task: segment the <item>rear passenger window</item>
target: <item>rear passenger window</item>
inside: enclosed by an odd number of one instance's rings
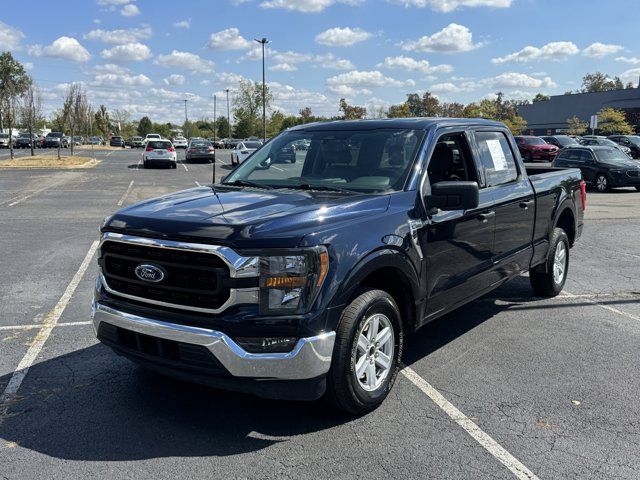
[[[475,135],[479,150],[481,163],[485,172],[486,181],[487,187],[501,185],[515,181],[518,177],[518,171],[516,166],[516,162],[506,137],[502,132],[476,132]]]

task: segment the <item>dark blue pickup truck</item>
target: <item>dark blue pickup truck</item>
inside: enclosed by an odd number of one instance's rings
[[[399,367],[404,337],[428,322],[483,295],[518,275],[529,273],[534,296],[555,296],[563,289],[569,266],[569,250],[581,234],[586,203],[585,185],[578,170],[524,166],[512,136],[503,124],[485,120],[420,118],[312,123],[285,131],[260,148],[218,184],[183,191],[128,206],[108,218],[103,225],[99,259],[100,271],[93,303],[93,319],[99,341],[145,367],[183,379],[274,398],[314,400],[324,396],[340,408],[353,413],[365,413],[380,405],[392,387]],[[296,162],[286,161],[292,146],[304,142],[308,149],[295,149]]]

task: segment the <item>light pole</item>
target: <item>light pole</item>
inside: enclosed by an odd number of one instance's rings
[[[261,40],[255,39],[254,40],[262,45],[262,110],[263,110],[262,114],[263,136],[263,142],[266,142],[266,108],[265,99],[266,95],[265,78],[265,44],[270,43],[268,39],[263,37]]]
[[[228,137],[230,141],[231,139],[231,132],[230,115],[229,96],[229,88],[225,89],[226,94],[227,106],[227,110],[228,130]]]
[[[214,123],[213,121],[214,129],[214,141],[218,140],[217,139],[217,134],[216,115],[216,104],[217,98],[215,94],[213,95],[214,105]]]

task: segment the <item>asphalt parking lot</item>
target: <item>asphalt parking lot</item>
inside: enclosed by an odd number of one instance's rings
[[[431,324],[407,340],[403,361],[407,368],[382,408],[362,418],[344,418],[318,404],[268,401],[179,382],[146,372],[97,343],[89,320],[92,289],[97,270],[94,253],[100,221],[118,207],[172,191],[211,183],[211,165],[179,163],[177,170],[140,168],[140,150],[96,150],[97,168],[68,170],[0,169],[0,479],[57,478],[441,478],[640,479],[640,377],[638,373],[640,327],[640,192],[625,188],[606,194],[589,193],[584,235],[573,250],[565,293],[553,299],[532,298],[527,277],[517,280]],[[228,152],[220,152],[217,178],[230,171]]]

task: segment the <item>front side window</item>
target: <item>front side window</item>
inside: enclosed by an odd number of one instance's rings
[[[481,163],[485,173],[487,187],[501,185],[515,181],[518,177],[518,172],[515,159],[505,135],[500,132],[476,132],[475,135],[479,150]]]
[[[260,148],[231,174],[224,183],[249,182],[274,188],[308,188],[332,189],[370,193],[401,190],[404,186],[424,136],[424,131],[411,129],[378,129],[374,130],[339,130],[313,131],[295,130],[282,133],[263,146],[256,142]],[[296,148],[302,144],[306,148]]]

